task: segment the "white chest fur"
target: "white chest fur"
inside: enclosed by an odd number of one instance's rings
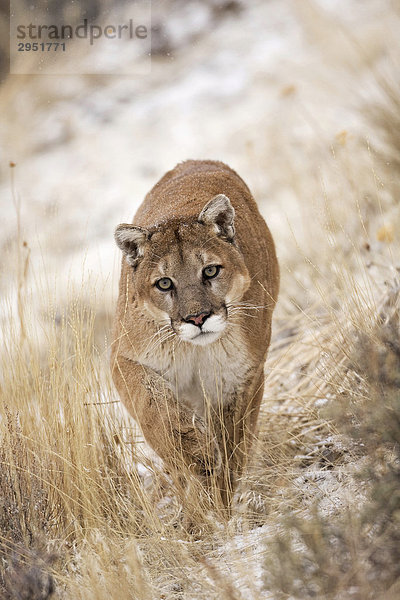
[[[249,357],[244,343],[237,331],[224,336],[215,342],[206,346],[196,346],[189,343],[177,344],[172,354],[172,360],[168,366],[163,372],[164,377],[169,380],[178,400],[191,407],[198,415],[205,416],[208,402],[214,408],[228,403],[232,400],[235,393],[240,393],[244,386],[251,366]]]

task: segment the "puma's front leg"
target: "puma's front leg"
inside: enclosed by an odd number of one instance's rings
[[[218,472],[222,465],[221,455],[217,441],[213,433],[208,430],[203,420],[177,401],[167,381],[157,373],[151,369],[117,354],[112,365],[112,374],[115,385],[126,408],[138,423],[147,442],[153,449],[167,464],[170,468],[179,469],[182,461],[193,470],[195,474],[201,477],[211,472]]]
[[[256,437],[256,424],[264,388],[264,377],[261,367],[258,374],[244,386],[244,392],[238,395],[224,406],[222,410],[222,417],[217,418],[216,425],[220,432],[219,437],[224,461],[224,467],[219,474],[219,484],[226,507],[230,505],[237,483],[244,471],[249,458],[252,445]]]

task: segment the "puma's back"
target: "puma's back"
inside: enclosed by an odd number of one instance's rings
[[[219,194],[223,194],[228,197],[235,211],[235,233],[236,241],[244,256],[247,267],[251,273],[251,277],[258,277],[264,280],[273,298],[276,299],[279,285],[279,274],[273,240],[268,228],[258,209],[248,187],[238,174],[225,164],[217,161],[203,161],[189,160],[179,164],[172,170],[166,173],[147,195],[134,217],[134,224],[144,227],[150,227],[156,224],[164,223],[173,218],[184,221],[189,218],[197,218],[203,208],[211,198]]]

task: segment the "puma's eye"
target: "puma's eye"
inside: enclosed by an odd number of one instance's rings
[[[203,270],[203,275],[206,279],[210,279],[215,277],[217,276],[219,272],[221,267],[219,266],[212,265],[205,267]]]
[[[162,291],[168,291],[172,289],[173,287],[173,283],[171,279],[166,277],[160,279],[155,283],[156,287]]]

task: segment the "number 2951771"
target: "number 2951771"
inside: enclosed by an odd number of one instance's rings
[[[39,42],[41,43],[35,42],[23,42],[25,43],[20,42],[18,45],[18,52],[31,51],[36,52],[40,51],[41,52],[59,51],[66,52],[66,42]]]

